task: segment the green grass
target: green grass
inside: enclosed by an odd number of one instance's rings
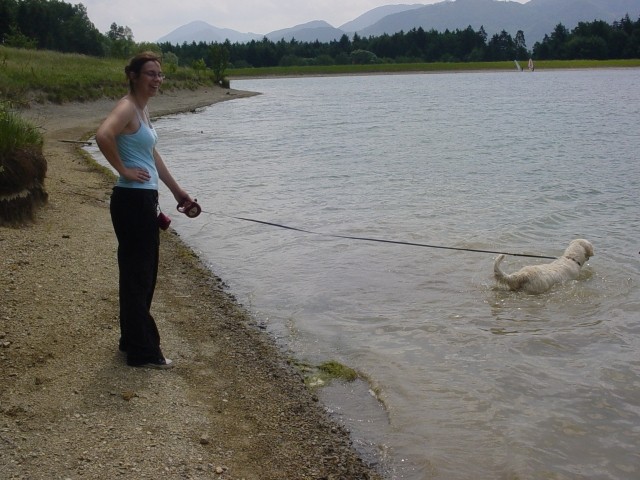
[[[128,86],[123,69],[127,61],[123,59],[101,58],[47,51],[19,49],[0,46],[0,99],[8,100],[15,104],[33,102],[49,102],[61,103],[72,101],[89,101],[105,97],[115,98],[126,93]],[[201,73],[189,68],[178,68],[175,73],[168,74],[163,86],[164,90],[181,89],[194,89],[201,85],[213,85],[210,72]]]
[[[422,73],[478,71],[511,71],[515,69],[513,61],[500,62],[445,62],[402,64],[345,65],[317,66],[248,68],[228,69],[227,76],[231,78],[281,76],[331,75],[377,74],[386,73]],[[536,62],[536,70],[551,69],[588,68],[617,68],[640,67],[640,59],[632,60],[609,60],[601,61],[593,60],[541,61]],[[520,63],[526,66],[526,59]]]
[[[10,107],[8,103],[0,101],[0,193],[0,225],[16,225],[32,219],[35,208],[47,202],[47,194],[44,188],[44,180],[47,169],[47,163],[42,153],[43,139],[41,133],[35,126],[24,120],[14,111]]]
[[[43,143],[43,139],[39,130],[33,125],[25,120],[12,110],[7,102],[0,102],[0,163],[4,163],[4,159],[18,150],[29,149],[40,149]]]
[[[536,69],[568,69],[601,68],[635,68],[640,67],[640,59],[620,59],[616,60],[559,60],[537,61],[535,63]],[[523,64],[523,68],[526,68],[526,64]]]
[[[311,389],[319,388],[328,384],[337,379],[348,382],[356,380],[359,376],[357,371],[334,360],[331,360],[314,367],[307,364],[296,362],[297,368],[303,373],[305,385]]]
[[[227,69],[227,75],[232,78],[247,77],[288,76],[323,75],[342,75],[415,72],[434,72],[468,70],[504,70],[513,68],[513,62],[498,62],[453,63],[438,62],[434,63],[398,64],[348,65],[313,66],[300,66]]]
[[[332,378],[339,378],[348,381],[353,381],[358,378],[357,372],[353,369],[333,360],[322,363],[318,368],[323,373]]]
[[[0,92],[3,98],[16,102],[20,102],[26,100],[62,102],[66,100],[84,100],[114,95],[117,90],[121,91],[126,86],[121,78],[119,82],[115,78],[115,65],[110,61],[78,55],[65,55],[51,52],[32,50],[23,50],[0,47]]]

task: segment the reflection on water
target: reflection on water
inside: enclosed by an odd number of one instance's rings
[[[314,364],[333,358],[364,372],[367,382],[333,387],[321,393],[329,408],[349,425],[364,455],[377,455],[391,479],[631,479],[640,478],[640,339],[638,279],[638,211],[640,86],[638,69],[623,70],[423,75],[286,79],[233,82],[235,88],[264,92],[260,96],[218,104],[195,115],[172,116],[156,122],[164,157],[209,213],[193,221],[175,216],[173,224],[286,349]],[[432,249],[317,236],[231,219],[216,212],[253,218],[323,232],[455,247],[556,256],[576,237],[588,238],[596,250],[578,279],[538,296],[497,289],[492,277],[494,255]],[[503,264],[508,271],[547,260],[508,257]],[[166,211],[176,208],[165,193]]]

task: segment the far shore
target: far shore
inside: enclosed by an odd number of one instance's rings
[[[443,62],[412,64],[339,65],[324,66],[290,67],[273,67],[234,69],[229,69],[227,75],[230,80],[269,78],[336,76],[380,75],[464,73],[494,72],[519,73],[513,61],[505,62],[455,62],[449,63]],[[571,60],[561,61],[557,60],[539,61],[534,61],[534,71],[621,68],[640,68],[640,59],[629,59],[627,60]],[[528,58],[519,60],[524,72],[529,72],[527,65]]]

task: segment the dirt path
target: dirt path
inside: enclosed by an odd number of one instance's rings
[[[380,479],[352,450],[348,432],[333,423],[268,336],[253,327],[251,318],[224,290],[221,283],[180,240],[171,229],[161,235],[161,264],[153,311],[162,336],[163,351],[178,364],[172,371],[158,371],[129,368],[119,350],[116,245],[107,207],[113,181],[87,164],[76,145],[59,140],[78,140],[95,129],[115,103],[109,100],[85,104],[35,106],[24,114],[43,129],[48,170],[46,185],[50,202],[37,213],[36,222],[21,228],[0,228],[0,476],[4,479],[272,479]],[[152,116],[190,110],[249,93],[212,89],[161,95],[150,102]]]

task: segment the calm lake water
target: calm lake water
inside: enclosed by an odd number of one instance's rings
[[[233,81],[233,88],[262,92],[259,96],[216,104],[197,113],[167,117],[156,121],[161,151],[176,177],[200,202],[206,213],[192,221],[177,213],[171,196],[165,191],[162,204],[182,238],[193,247],[282,346],[310,364],[335,359],[358,370],[367,379],[346,385],[335,384],[320,393],[328,408],[352,430],[358,449],[393,479],[640,479],[640,243],[638,239],[640,202],[640,69],[338,77]],[[440,246],[556,256],[576,237],[592,241],[596,254],[586,265],[579,280],[535,296],[497,289],[491,274],[495,255],[316,235],[230,218],[228,214],[329,234],[374,238]],[[509,256],[503,265],[507,271],[546,260]]]

